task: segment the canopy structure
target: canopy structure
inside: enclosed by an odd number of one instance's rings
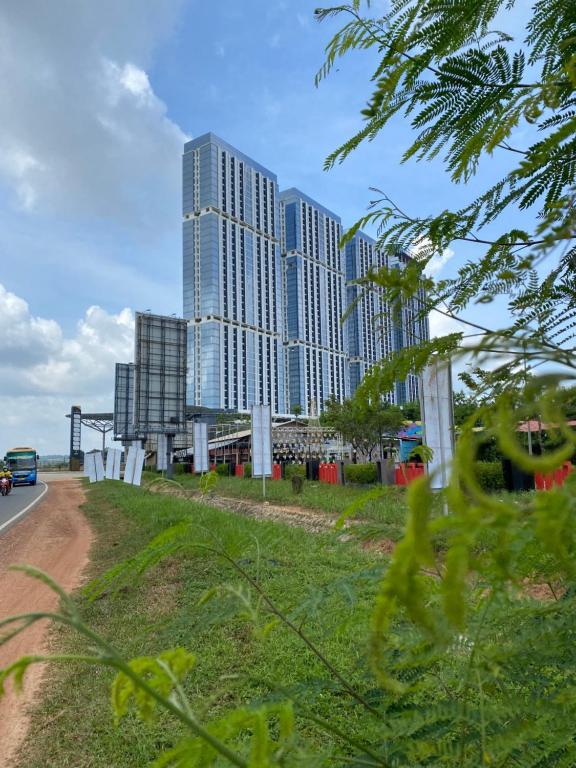
[[[525,433],[529,432],[533,433],[558,428],[559,424],[546,423],[536,419],[532,419],[518,424],[516,431]],[[575,427],[576,425],[576,420],[567,420],[564,425]]]
[[[106,435],[113,430],[114,422],[114,413],[83,413],[78,406],[75,406],[70,414],[65,415],[72,420],[71,427],[71,432],[74,432],[75,425],[73,416],[79,418],[81,425],[94,430],[102,434],[102,450],[105,450]],[[70,440],[76,443],[79,451],[80,446],[80,434],[78,430],[78,434],[73,436]],[[71,448],[71,462],[73,452]]]

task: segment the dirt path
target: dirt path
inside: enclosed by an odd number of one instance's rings
[[[266,502],[259,502],[249,499],[243,499],[221,496],[214,494],[202,496],[200,492],[195,490],[187,490],[172,484],[155,483],[146,487],[152,492],[167,494],[199,502],[214,507],[257,519],[284,523],[292,526],[301,527],[311,533],[317,533],[322,531],[333,530],[339,517],[337,513],[333,514],[315,509],[292,505],[279,505]],[[381,554],[389,555],[394,551],[396,544],[393,540],[386,538],[366,541],[361,544],[363,549],[377,552]],[[358,518],[350,518],[344,522],[344,529],[351,529],[368,521]],[[350,538],[350,534],[343,534],[342,539]]]
[[[0,537],[0,617],[35,610],[52,610],[58,607],[57,598],[47,587],[21,574],[7,571],[10,564],[31,564],[45,571],[69,592],[79,585],[86,563],[93,533],[79,508],[85,498],[83,489],[78,481],[72,479],[51,483],[45,497],[24,520]],[[34,666],[27,674],[23,695],[17,696],[8,683],[5,697],[0,700],[0,744],[1,764],[8,768],[26,732],[27,724],[26,710],[36,694],[40,685],[42,669]],[[20,636],[0,647],[0,667],[4,667],[24,654],[41,652],[45,649],[47,624],[36,624]]]

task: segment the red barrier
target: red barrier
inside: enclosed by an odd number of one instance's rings
[[[272,480],[281,480],[282,478],[282,470],[281,465],[277,464],[273,464],[272,469]]]
[[[244,465],[242,464],[237,464],[235,468],[235,476],[240,478],[244,477]]]
[[[330,484],[337,484],[338,482],[337,464],[329,462],[322,462],[319,466],[319,482]]]
[[[573,470],[571,462],[567,461],[559,468],[549,473],[535,473],[535,486],[537,490],[549,490],[556,486],[557,487],[561,487],[564,483],[567,477]]]
[[[395,467],[395,484],[403,486],[407,485],[418,477],[422,476],[425,472],[424,465],[416,464],[412,463],[408,464],[401,463]]]

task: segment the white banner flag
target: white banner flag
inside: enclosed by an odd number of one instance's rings
[[[105,475],[106,479],[119,480],[120,476],[121,450],[111,448],[107,450]]]
[[[157,438],[157,452],[156,467],[158,471],[167,471],[167,435],[159,434]]]
[[[141,483],[141,478],[145,456],[145,451],[141,447],[131,446],[128,451],[124,474],[124,482],[130,484],[139,486]]]
[[[194,469],[195,473],[207,472],[209,468],[208,432],[206,422],[194,422]]]
[[[90,483],[101,481],[105,478],[104,466],[101,452],[93,452],[85,455],[84,462],[84,473],[89,479]]]
[[[90,453],[86,453],[84,457],[84,475],[88,477],[90,483],[96,482],[96,471],[94,458],[94,454]]]
[[[421,382],[421,413],[423,428],[423,443],[433,451],[433,458],[428,464],[428,471],[432,476],[431,487],[436,490],[447,487],[449,481],[450,465],[454,451],[454,435],[451,369],[450,363],[444,360],[434,360],[423,370]]]
[[[272,442],[271,419],[271,407],[268,405],[255,405],[252,409],[252,477],[272,476]]]

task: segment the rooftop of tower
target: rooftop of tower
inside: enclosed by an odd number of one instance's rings
[[[339,223],[341,223],[341,218],[340,216],[324,206],[316,200],[307,195],[297,188],[293,187],[280,192],[280,199],[284,200],[292,198],[296,198],[302,200],[321,211],[326,215],[334,219]]]
[[[196,149],[207,144],[214,144],[228,152],[246,163],[261,173],[277,182],[277,175],[273,172],[212,132],[208,132],[197,137],[189,141],[184,144],[184,153]]]

